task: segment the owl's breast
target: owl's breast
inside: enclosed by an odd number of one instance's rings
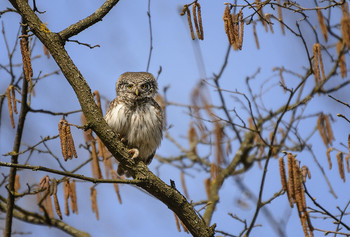
[[[126,139],[130,148],[137,148],[139,151],[139,157],[145,161],[148,157],[152,155],[160,144],[162,138],[163,122],[163,114],[157,103],[154,106],[155,100],[154,103],[147,103],[142,105],[131,107],[123,103],[116,105],[107,112],[105,118],[110,127],[112,127],[114,131]]]
[[[128,112],[125,105],[123,104],[119,104],[115,106],[109,109],[109,110],[105,116],[105,119],[108,125],[117,133],[118,133],[123,136],[126,136],[126,132],[128,131],[130,123],[129,120],[131,120],[127,117],[130,117],[130,112]]]
[[[154,153],[157,148],[160,144],[162,137],[162,132],[163,126],[162,122],[163,120],[161,111],[156,107],[151,104],[147,104],[143,106],[137,107],[130,117],[130,125],[128,134],[127,139],[130,146],[138,148],[140,153],[139,156],[142,159],[147,159],[150,155]]]

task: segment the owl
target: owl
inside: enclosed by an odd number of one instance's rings
[[[154,100],[154,97],[157,93],[157,82],[152,74],[145,72],[126,72],[119,77],[116,84],[116,91],[117,95],[115,99],[110,103],[109,108],[105,116],[105,119],[108,124],[127,145],[130,149],[129,151],[133,154],[133,158],[137,158],[144,162],[146,165],[150,164],[155,154],[155,152],[161,142],[162,138],[164,115],[162,110],[158,103]],[[120,164],[117,170],[118,175],[123,175],[130,176]]]

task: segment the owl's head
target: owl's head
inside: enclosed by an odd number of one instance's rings
[[[153,98],[157,92],[157,82],[152,74],[147,72],[126,72],[121,75],[118,80],[116,84],[116,91],[118,97],[125,97],[125,96],[129,99],[136,100],[140,100],[146,98]]]

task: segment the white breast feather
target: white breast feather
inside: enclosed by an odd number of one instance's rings
[[[119,104],[110,111],[109,112],[106,116],[106,120],[109,126],[113,128],[116,132],[122,134],[120,135],[125,134],[125,131],[128,130],[128,125],[124,110],[125,110],[125,105],[121,104]]]
[[[143,109],[149,110],[147,112],[141,109],[137,109],[131,117],[131,124],[129,133],[127,138],[130,145],[139,148],[139,153],[140,151],[139,157],[145,159],[149,156],[156,150],[160,143],[162,135],[161,134],[161,125],[157,117],[156,111],[153,106],[147,106]]]
[[[127,140],[130,148],[135,148],[139,149],[139,158],[146,160],[157,148],[160,144],[162,137],[162,124],[157,117],[157,112],[154,106],[149,105],[141,108],[137,108],[130,116],[126,116],[126,111],[125,105],[120,104],[107,113],[106,118],[107,123],[118,133],[125,137]]]

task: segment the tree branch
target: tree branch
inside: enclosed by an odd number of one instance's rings
[[[265,181],[268,169],[268,165],[271,157],[272,157],[273,153],[273,149],[275,141],[274,142],[279,126],[279,125],[283,117],[287,112],[292,99],[295,93],[301,86],[305,82],[301,82],[296,89],[290,92],[290,95],[286,104],[284,107],[283,111],[278,118],[272,135],[267,158],[264,167],[260,187],[256,209],[252,220],[244,236],[249,236],[250,233],[255,224],[255,222],[262,207],[262,196],[264,189]]]
[[[60,175],[77,179],[82,180],[88,181],[94,183],[115,183],[128,184],[132,184],[136,185],[141,182],[138,180],[127,180],[117,179],[119,180],[111,179],[101,179],[93,178],[78,174],[66,171],[62,171],[49,168],[41,166],[36,166],[19,164],[3,162],[0,162],[0,166],[17,168],[22,169],[26,169],[36,171],[44,171],[46,172]]]
[[[250,151],[254,148],[252,146],[255,136],[255,132],[252,131],[247,133],[246,134],[241,144],[239,149],[236,153],[230,164],[224,169],[219,173],[215,181],[210,186],[210,193],[208,201],[212,203],[208,206],[203,216],[203,218],[206,222],[209,225],[217,204],[219,201],[219,192],[226,178],[230,176],[234,172],[236,168],[240,163],[240,162],[244,163],[248,163],[246,160],[248,156]]]
[[[18,219],[32,224],[45,225],[47,225],[55,227],[71,235],[71,236],[82,237],[91,237],[88,233],[78,230],[64,222],[60,220],[58,220],[54,218],[47,219],[47,218],[36,213],[33,213],[25,210],[15,205],[13,211],[13,216]],[[3,211],[7,211],[9,208],[6,203],[6,201],[4,197],[0,196],[0,210]]]
[[[102,20],[102,18],[120,1],[118,0],[107,0],[101,7],[97,9],[94,13],[87,17],[81,20],[65,29],[60,32],[59,31],[59,35],[64,42],[68,40],[71,37],[78,34],[89,27]]]
[[[16,137],[15,137],[13,149],[14,155],[11,156],[11,163],[17,164],[18,160],[18,153],[20,148],[23,132],[24,125],[27,112],[28,112],[27,101],[28,88],[28,84],[25,78],[23,78],[21,104],[20,114],[17,126]],[[15,185],[16,169],[15,167],[11,167],[9,175],[8,192],[7,202],[6,217],[6,221],[4,233],[4,236],[10,237],[12,232],[13,209],[15,204]],[[26,33],[27,27],[23,26],[22,30],[22,34]],[[22,23],[26,23],[24,19],[22,19]]]
[[[192,205],[188,203],[185,197],[175,189],[166,184],[151,172],[143,162],[135,163],[131,158],[126,147],[118,140],[116,135],[103,118],[93,98],[90,88],[80,72],[66,51],[62,39],[66,39],[100,20],[110,10],[101,13],[102,9],[91,15],[94,21],[84,19],[68,29],[64,30],[59,34],[53,33],[48,29],[44,25],[33,11],[25,0],[9,0],[26,21],[32,31],[47,48],[58,65],[75,92],[90,128],[96,133],[116,159],[132,174],[135,180],[141,180],[137,185],[151,194],[167,205],[171,210],[175,212],[193,236],[199,236],[203,237],[210,236],[214,236],[214,227],[210,228],[206,224],[197,214]],[[108,3],[114,5],[119,1],[107,1],[104,5]]]

